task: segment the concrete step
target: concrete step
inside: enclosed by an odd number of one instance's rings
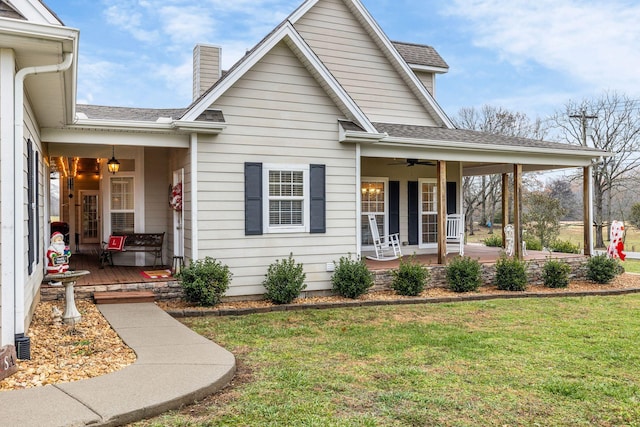
[[[111,291],[107,292],[94,292],[94,300],[96,304],[109,304],[132,303],[138,303],[155,302],[155,294],[151,291]]]

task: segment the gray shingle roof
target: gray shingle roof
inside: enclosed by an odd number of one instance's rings
[[[436,127],[380,123],[373,123],[374,127],[381,133],[386,133],[392,137],[419,139],[452,142],[465,142],[477,144],[512,146],[570,150],[583,151],[583,147],[561,143],[518,137],[500,135],[484,132],[461,129],[451,129]]]
[[[88,119],[107,120],[145,121],[154,122],[161,118],[169,118],[178,119],[183,113],[185,109],[161,109],[139,108],[104,106],[78,104],[76,108],[78,113],[82,113],[86,115]]]
[[[428,66],[448,69],[450,67],[432,46],[417,44],[394,41],[391,42],[406,62],[409,64]]]

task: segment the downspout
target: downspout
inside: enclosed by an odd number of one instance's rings
[[[68,70],[73,62],[73,53],[65,53],[63,61],[57,64],[22,68],[16,73],[14,83],[14,156],[14,229],[14,289],[14,330],[18,355],[19,359],[30,358],[28,337],[24,336],[25,329],[24,320],[25,316],[24,273],[23,257],[24,253],[24,182],[23,178],[24,164],[23,146],[24,132],[23,126],[24,114],[24,81],[28,76],[46,73],[55,73]],[[21,356],[20,351],[21,343],[25,350]]]

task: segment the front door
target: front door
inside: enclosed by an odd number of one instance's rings
[[[82,244],[98,244],[100,236],[99,200],[98,191],[80,191],[81,205],[81,219],[80,242]]]

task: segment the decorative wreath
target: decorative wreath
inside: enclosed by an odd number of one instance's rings
[[[182,183],[180,182],[171,188],[171,192],[170,196],[169,203],[172,208],[177,211],[182,211]]]

